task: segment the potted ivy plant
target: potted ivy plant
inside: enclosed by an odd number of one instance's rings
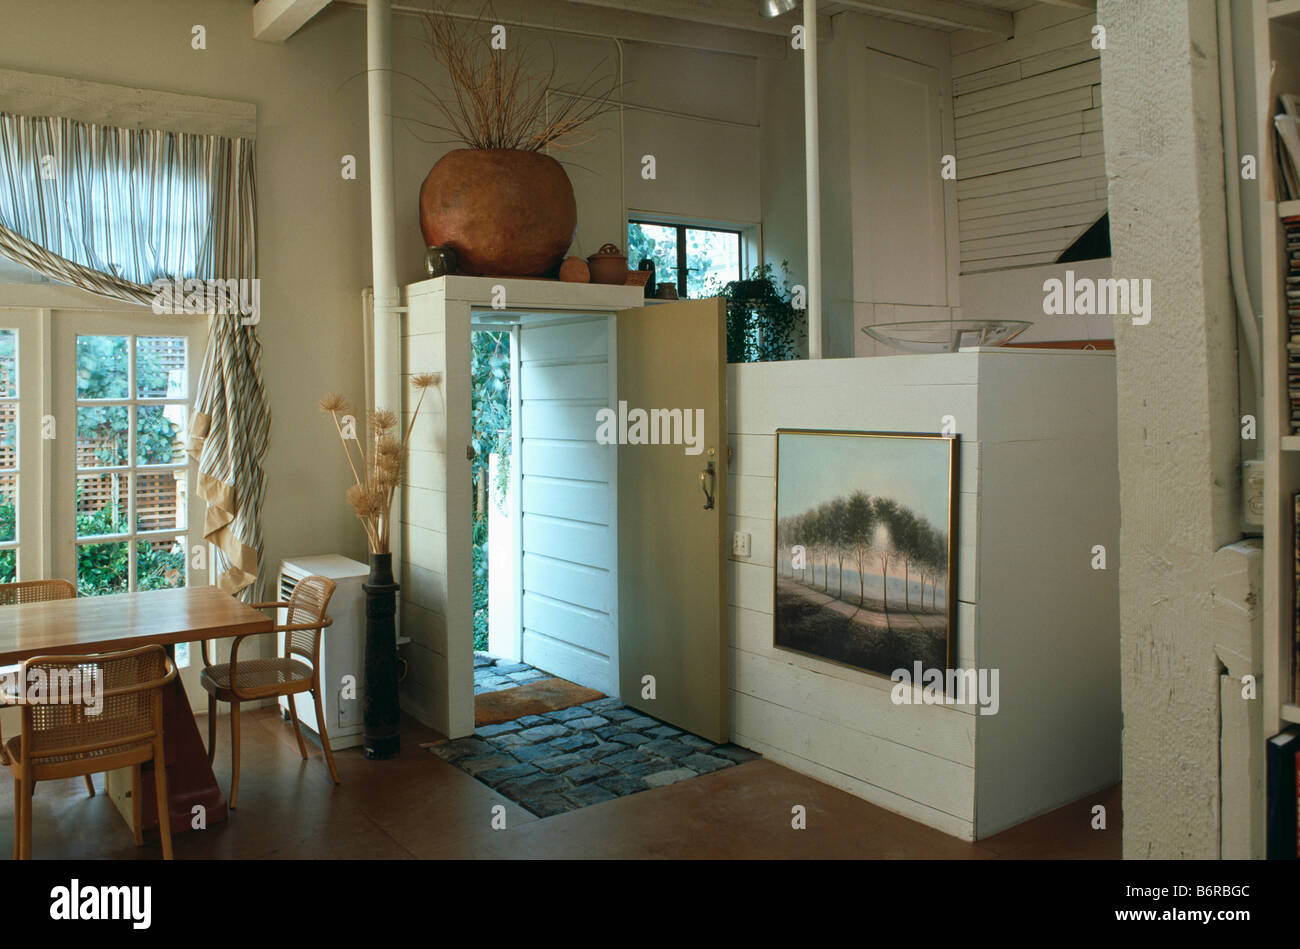
[[[773,266],[766,263],[753,269],[748,278],[727,283],[721,292],[727,302],[727,360],[732,363],[792,360],[798,357],[797,342],[804,334],[804,311],[794,307],[792,291],[787,279],[783,278],[779,284]],[[788,262],[782,261],[782,271],[788,277]]]

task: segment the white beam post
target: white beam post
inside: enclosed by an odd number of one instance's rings
[[[808,307],[809,359],[822,358],[822,287],[819,143],[818,88],[818,53],[816,0],[804,0],[804,87],[808,265],[808,282],[807,303]]]

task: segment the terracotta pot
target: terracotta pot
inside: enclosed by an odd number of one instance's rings
[[[427,245],[451,246],[456,252],[460,274],[484,276],[541,276],[555,271],[571,243],[576,225],[576,202],[572,186],[561,164],[542,153],[513,150],[460,149],[451,151],[435,164],[420,189],[421,230]]]
[[[579,257],[568,257],[560,267],[559,280],[566,282],[586,283],[590,282],[590,271],[587,262]]]
[[[625,255],[621,254],[616,246],[612,244],[604,244],[597,253],[589,256],[588,261],[592,283],[600,284],[621,285],[625,284],[628,278],[627,259]]]

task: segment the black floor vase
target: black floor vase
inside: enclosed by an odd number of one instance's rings
[[[398,663],[395,625],[397,584],[392,575],[392,553],[376,554],[369,555],[370,575],[363,587],[366,597],[364,728],[364,748],[367,759],[387,759],[397,756],[399,749]]]

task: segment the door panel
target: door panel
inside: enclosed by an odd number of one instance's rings
[[[725,532],[727,468],[725,381],[725,303],[720,298],[652,306],[619,312],[617,328],[618,404],[625,404],[630,423],[635,409],[703,410],[702,452],[688,455],[683,444],[620,444],[618,451],[618,653],[620,697],[629,705],[712,741],[729,740],[725,563]],[[700,474],[711,461],[713,506],[706,510]],[[654,676],[655,698],[643,698],[645,676]]]
[[[522,326],[518,335],[521,450],[521,498],[522,660],[559,677],[608,693],[614,691],[617,642],[613,616],[615,594],[611,527],[614,447],[596,443],[595,414],[610,398],[609,336],[610,318],[604,316],[576,322]]]

